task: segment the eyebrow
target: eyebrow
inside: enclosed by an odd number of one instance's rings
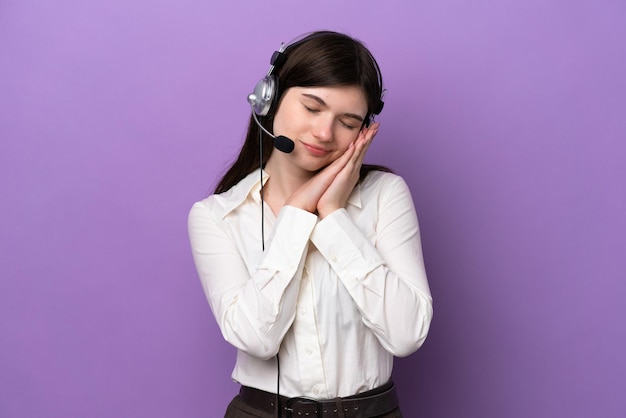
[[[302,95],[306,97],[314,100],[324,107],[328,107],[328,106],[324,100],[318,96],[308,93],[302,93]],[[345,113],[341,115],[344,116],[358,120],[359,122],[363,122],[364,120],[365,119],[361,116],[353,113]]]

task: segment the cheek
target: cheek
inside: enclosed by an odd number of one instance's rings
[[[285,128],[284,123],[284,117],[282,112],[278,112],[275,116],[273,121],[273,125],[272,127],[275,134],[282,132]]]
[[[282,106],[276,114],[273,123],[274,133],[279,134],[284,134],[293,131],[297,128],[296,122],[300,120],[300,119],[294,110],[288,106]]]
[[[355,130],[354,132],[350,131],[348,132],[344,131],[339,135],[337,137],[340,144],[340,148],[344,151],[347,150],[351,143],[352,143],[358,138],[360,131]]]

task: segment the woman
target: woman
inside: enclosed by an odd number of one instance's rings
[[[393,356],[406,356],[418,349],[426,337],[432,316],[432,302],[423,264],[418,225],[410,193],[403,179],[381,167],[362,165],[363,158],[380,126],[370,119],[382,109],[382,80],[376,60],[360,42],[341,33],[316,32],[275,53],[268,77],[261,81],[249,99],[253,112],[241,154],[217,186],[215,194],[195,204],[189,214],[189,231],[194,260],[208,301],[225,339],[239,350],[232,378],[243,386],[229,406],[225,417],[317,416],[322,417],[401,417],[398,402],[391,378]],[[276,148],[271,147],[273,135],[277,135]]]

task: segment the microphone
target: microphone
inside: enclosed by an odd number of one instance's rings
[[[254,108],[255,97],[253,93],[248,96],[248,101],[250,102],[252,109],[252,115],[255,122],[261,130],[274,139],[274,147],[280,151],[284,153],[291,153],[294,149],[295,145],[294,141],[287,137],[282,135],[276,136],[268,131],[259,121]]]
[[[285,136],[281,135],[276,137],[272,135],[271,134],[269,135],[274,137],[274,147],[280,151],[284,153],[291,153],[294,149],[295,144],[294,141]]]

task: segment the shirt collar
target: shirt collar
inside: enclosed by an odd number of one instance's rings
[[[243,203],[249,196],[257,202],[260,202],[261,176],[258,169],[252,172],[245,177],[238,183],[222,195],[226,202],[224,208],[224,217],[225,217]],[[267,173],[262,169],[262,173],[263,185],[269,177]]]
[[[359,208],[362,208],[361,192],[362,183],[363,182],[359,181],[351,193],[346,203],[355,206]]]
[[[222,195],[226,202],[224,216],[225,217],[239,206],[250,196],[256,202],[260,202],[261,177],[258,170],[254,170],[229,190]],[[349,197],[347,203],[356,207],[362,208],[361,191],[361,181],[355,187]],[[269,176],[263,169],[262,173],[263,185],[268,180]]]

